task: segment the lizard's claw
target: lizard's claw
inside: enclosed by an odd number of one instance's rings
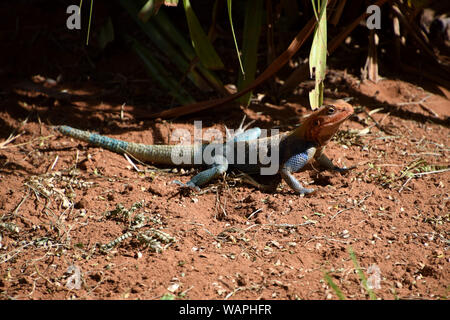
[[[190,182],[184,183],[183,183],[178,180],[175,180],[171,182],[178,185],[182,188],[190,189],[198,192],[202,190],[201,189],[193,183],[189,181]]]
[[[316,189],[308,188],[304,188],[302,189],[297,193],[300,195],[307,195],[314,192],[315,190]]]
[[[356,166],[352,166],[348,168],[346,167],[338,167],[336,166],[333,170],[342,174],[348,173],[348,171],[349,171],[356,168]]]

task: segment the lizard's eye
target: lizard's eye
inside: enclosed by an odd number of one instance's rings
[[[327,110],[327,114],[330,115],[334,114],[335,110],[336,109],[332,106],[329,106]]]

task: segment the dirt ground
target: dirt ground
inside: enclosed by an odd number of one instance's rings
[[[97,62],[98,69],[111,71],[102,75],[110,81],[81,78],[82,70],[55,82],[60,69],[74,68],[75,53],[70,58],[49,50],[54,40],[42,33],[37,41],[40,50],[24,41],[15,52],[1,53],[7,63],[0,71],[1,90],[0,115],[0,299],[338,299],[325,276],[326,272],[348,299],[369,299],[368,291],[363,287],[358,271],[364,273],[378,299],[447,299],[450,290],[449,210],[450,100],[449,89],[417,78],[385,78],[376,84],[359,80],[359,76],[338,68],[329,69],[326,96],[334,98],[349,98],[356,111],[327,148],[325,153],[338,164],[357,167],[345,175],[317,171],[313,166],[295,176],[317,191],[308,197],[296,196],[284,182],[275,193],[264,193],[242,182],[238,175],[230,174],[197,192],[181,193],[172,180],[188,181],[198,170],[154,166],[133,161],[135,167],[123,156],[63,136],[52,129],[52,125],[64,124],[128,141],[150,144],[168,143],[172,131],[178,128],[193,130],[193,120],[203,120],[203,130],[213,127],[225,132],[225,126],[236,129],[245,113],[248,121],[255,120],[254,126],[291,130],[307,113],[307,91],[312,85],[308,81],[279,103],[256,101],[247,108],[225,106],[179,119],[141,120],[135,106],[143,102],[152,108],[151,92],[158,91],[132,56],[114,54]],[[130,68],[126,81],[113,70],[117,64]],[[3,43],[11,43],[10,35],[2,34]],[[354,252],[359,268],[352,260],[350,249]],[[58,38],[65,46],[70,40]]]

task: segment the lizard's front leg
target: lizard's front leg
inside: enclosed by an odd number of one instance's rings
[[[321,153],[316,159],[317,162],[323,167],[329,170],[336,171],[336,172],[345,173],[352,169],[356,167],[357,166],[348,167],[350,168],[342,167],[342,168],[335,165],[333,163],[324,153]]]
[[[309,161],[313,157],[315,152],[315,148],[310,148],[305,151],[290,157],[283,165],[280,171],[281,176],[284,181],[297,193],[302,195],[307,194],[314,192],[314,189],[304,188],[301,184],[292,174],[292,173],[300,171]]]
[[[310,188],[306,188],[302,186],[300,182],[295,178],[289,170],[283,169],[280,172],[283,179],[295,192],[301,195],[309,194],[310,193],[314,192],[314,189]]]

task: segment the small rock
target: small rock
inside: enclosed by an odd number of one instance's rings
[[[132,291],[130,292],[135,294],[140,292],[142,290],[138,287],[134,287],[130,290]]]
[[[245,279],[246,278],[243,278],[241,274],[237,274],[237,284],[240,286],[246,286],[247,282]]]
[[[76,209],[80,209],[88,207],[87,206],[87,201],[84,199],[82,199],[80,200],[74,204],[74,208]]]
[[[424,266],[420,272],[423,276],[427,277],[435,275],[436,272],[435,271],[432,267],[428,266]]]
[[[27,284],[31,283],[28,281],[30,280],[26,278],[28,277],[22,277],[18,279],[19,284]]]
[[[178,290],[178,289],[180,286],[180,284],[178,283],[174,283],[170,285],[167,289],[169,292],[173,293]]]

